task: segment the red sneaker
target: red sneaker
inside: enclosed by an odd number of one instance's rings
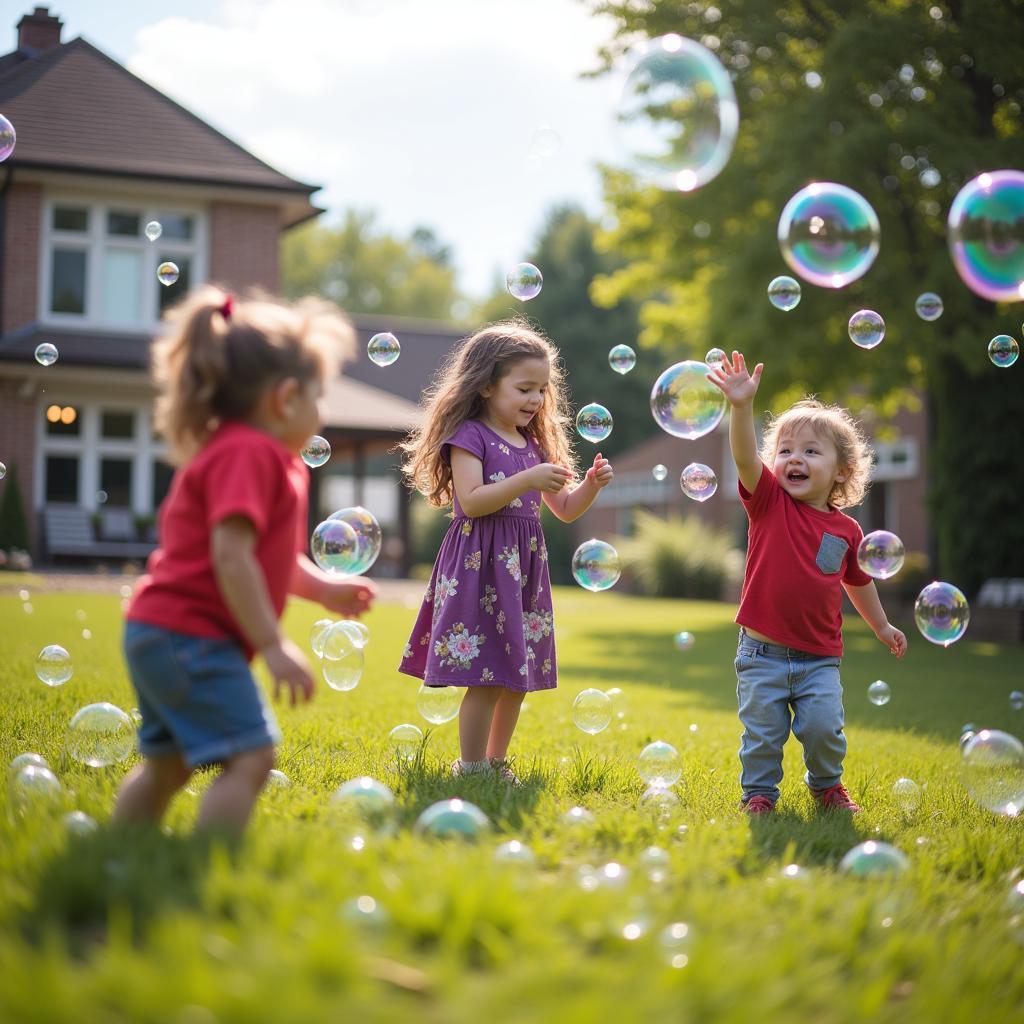
[[[768,814],[774,812],[775,804],[770,798],[762,795],[755,795],[742,805],[742,810],[746,813],[752,815]]]
[[[862,810],[852,799],[845,788],[840,782],[833,786],[823,790],[811,789],[812,796],[817,804],[824,809],[849,811],[856,814]]]

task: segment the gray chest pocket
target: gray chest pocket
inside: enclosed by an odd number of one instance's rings
[[[816,558],[816,564],[820,571],[826,574],[834,574],[840,571],[848,546],[847,542],[840,537],[824,532]]]

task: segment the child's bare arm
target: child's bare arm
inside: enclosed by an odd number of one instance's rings
[[[537,465],[496,482],[485,484],[483,480],[483,463],[471,453],[453,445],[451,449],[451,464],[454,490],[464,514],[473,518],[488,515],[499,510],[529,490],[540,490],[547,493],[558,493],[571,478],[571,473],[563,467],[548,463]]]
[[[874,632],[879,641],[886,645],[892,654],[900,658],[906,653],[907,645],[905,633],[889,624],[874,583],[872,582],[862,586],[843,585],[846,592],[857,611]]]
[[[747,492],[753,493],[762,474],[762,463],[758,454],[753,415],[753,399],[759,385],[763,364],[757,364],[752,375],[747,372],[744,355],[734,350],[731,363],[727,360],[720,364],[707,374],[707,379],[721,390],[731,405],[729,434],[731,450],[741,483]]]
[[[321,604],[325,609],[350,617],[358,617],[369,610],[376,595],[376,587],[369,579],[337,577],[320,569],[305,554],[296,555],[296,560],[289,586],[290,593]]]
[[[546,493],[542,496],[545,503],[557,518],[564,522],[573,522],[585,513],[597,496],[600,490],[613,480],[612,464],[598,452],[593,464],[587,471],[582,481],[571,490],[552,494]]]

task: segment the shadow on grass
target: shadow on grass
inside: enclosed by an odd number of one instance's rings
[[[866,838],[857,829],[853,816],[847,812],[829,811],[813,811],[807,816],[785,809],[778,809],[770,814],[750,816],[751,852],[756,859],[755,869],[763,869],[764,862],[782,859],[805,866],[834,866],[849,849]]]

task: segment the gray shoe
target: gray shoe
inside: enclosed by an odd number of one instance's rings
[[[491,758],[489,761],[490,768],[502,781],[514,787],[518,787],[522,785],[521,781],[511,768],[508,760],[501,758]]]
[[[453,778],[465,777],[482,774],[490,774],[493,770],[492,764],[486,761],[465,763],[459,758],[454,761],[451,766],[451,774]]]

